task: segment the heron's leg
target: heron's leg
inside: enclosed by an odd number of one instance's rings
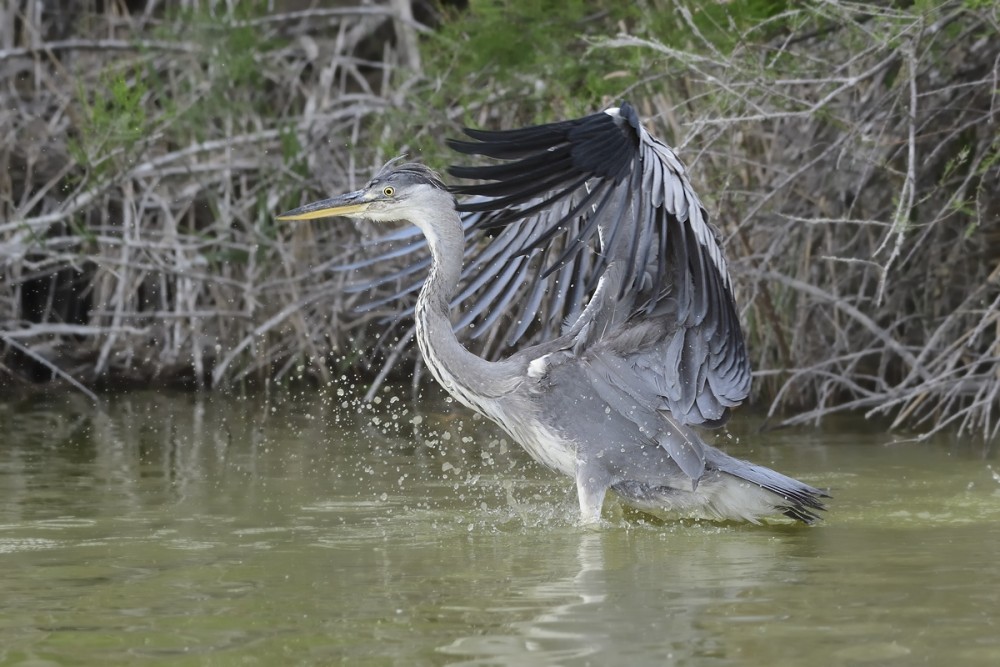
[[[586,524],[600,523],[603,503],[608,486],[604,475],[593,469],[578,462],[576,474],[576,482],[581,515],[581,523]]]

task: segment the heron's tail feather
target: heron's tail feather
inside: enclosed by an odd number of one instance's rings
[[[816,523],[825,507],[820,499],[829,496],[823,491],[764,467],[731,457],[713,448],[707,448],[708,467],[694,490],[683,484],[659,485],[633,481],[618,482],[611,487],[627,504],[656,515],[695,517],[717,520],[760,522],[765,517],[782,514],[807,524]]]
[[[754,486],[768,493],[765,498],[772,503],[773,510],[807,524],[815,523],[820,517],[818,512],[826,509],[821,499],[830,496],[821,490],[765,467],[724,455],[724,459],[716,462],[719,470],[740,481],[742,486],[750,485],[752,491]]]

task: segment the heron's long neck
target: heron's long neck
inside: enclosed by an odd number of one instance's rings
[[[457,339],[450,318],[450,300],[454,295],[460,278],[464,251],[464,236],[459,215],[453,208],[432,212],[421,210],[411,215],[411,221],[423,230],[432,255],[430,272],[419,294],[415,310],[416,335],[423,358],[436,379],[451,395],[473,409],[484,410],[479,397],[499,395],[509,390],[512,378],[505,372],[505,364],[489,362],[469,352]]]

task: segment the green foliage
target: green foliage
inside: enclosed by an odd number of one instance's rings
[[[625,32],[636,37],[658,41],[676,48],[713,49],[728,54],[750,33],[763,40],[788,27],[786,0],[737,0],[725,3],[688,3],[675,0],[647,0],[635,4],[607,0],[473,0],[466,10],[444,9],[444,24],[421,43],[427,86],[416,104],[379,118],[380,125],[399,129],[379,134],[385,156],[405,151],[439,169],[454,159],[441,140],[441,127],[481,125],[480,109],[504,110],[495,120],[505,126],[523,125],[582,115],[625,99],[642,99],[670,88],[667,79],[684,69],[662,54],[644,48],[604,48],[602,43]],[[444,118],[443,109],[464,114],[450,121]],[[398,139],[405,136],[407,143],[401,146]]]
[[[788,7],[786,0],[734,0],[733,2],[679,3],[670,2],[669,7],[649,8],[632,34],[641,34],[678,47],[688,47],[698,40],[705,46],[727,55],[737,46],[751,35],[763,41],[786,29],[787,21],[777,19]]]
[[[140,41],[141,58],[110,63],[99,76],[99,86],[78,83],[76,96],[81,118],[68,145],[71,157],[88,170],[86,176],[76,175],[77,180],[96,177],[135,162],[153,135],[165,146],[181,146],[238,131],[245,117],[273,117],[275,102],[270,98],[258,62],[261,53],[281,45],[261,38],[251,19],[264,14],[268,9],[266,1],[236,3],[230,10],[220,14],[209,3],[170,10],[148,42]],[[160,44],[177,44],[177,50],[164,58]],[[177,39],[179,27],[183,27],[183,42]],[[220,127],[227,120],[232,127]]]
[[[640,3],[625,3],[609,0],[560,2],[556,0],[473,0],[467,10],[446,12],[445,22],[438,34],[423,43],[427,74],[436,84],[427,104],[439,108],[453,106],[456,99],[463,99],[466,110],[508,99],[524,114],[516,120],[525,124],[585,113],[626,96],[642,96],[641,90],[660,80],[671,68],[665,57],[644,49],[606,49],[593,46],[624,31],[634,36],[653,39],[681,49],[699,41],[723,53],[730,53],[756,26],[762,40],[787,27],[781,16],[789,4],[783,0],[737,0],[733,2],[693,5],[666,0],[650,0]]]
[[[266,13],[268,3],[255,0],[236,4],[227,11],[208,5],[176,9],[169,13],[157,34],[158,38],[168,41],[175,37],[178,26],[183,26],[185,43],[194,47],[193,52],[177,57],[198,60],[197,66],[187,71],[200,71],[204,76],[174,78],[161,75],[154,82],[158,92],[158,101],[168,107],[174,99],[186,100],[188,105],[178,111],[173,123],[175,133],[188,133],[201,140],[211,136],[222,118],[237,118],[259,113],[273,115],[274,101],[267,96],[267,89],[259,64],[260,54],[280,47],[281,43],[263,38],[251,20]]]
[[[88,91],[81,86],[76,93],[81,117],[77,127],[77,136],[71,138],[68,145],[70,154],[76,161],[94,171],[101,172],[107,168],[108,159],[114,156],[128,160],[133,158],[138,143],[150,130],[150,119],[145,107],[145,100],[149,91],[143,79],[141,70],[132,69],[124,72],[107,71],[100,78],[100,82],[96,89]]]
[[[428,75],[442,82],[431,102],[442,104],[453,100],[457,91],[470,92],[483,101],[498,95],[516,97],[520,104],[535,102],[535,112],[539,112],[543,101],[559,100],[562,104],[585,103],[620,90],[623,82],[616,78],[621,74],[628,84],[635,82],[634,73],[624,71],[603,54],[589,52],[588,38],[604,36],[616,23],[634,18],[636,10],[625,3],[602,0],[596,2],[545,0],[539,2],[522,0],[473,0],[467,11],[449,13],[439,35],[426,44]]]

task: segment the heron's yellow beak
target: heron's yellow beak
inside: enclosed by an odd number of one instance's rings
[[[298,221],[337,216],[348,216],[364,212],[372,202],[370,197],[363,189],[328,199],[311,203],[276,216],[278,221]]]

